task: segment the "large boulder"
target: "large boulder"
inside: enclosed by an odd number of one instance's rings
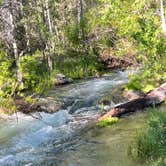
[[[67,78],[65,75],[61,74],[57,74],[55,80],[55,86],[69,84],[67,83],[71,83],[74,81],[70,78]]]
[[[39,105],[42,112],[53,113],[57,112],[58,111],[62,108],[62,103],[58,101],[56,101],[56,99],[49,97],[45,98],[47,97],[43,98],[40,98],[39,102],[38,100],[38,105]]]

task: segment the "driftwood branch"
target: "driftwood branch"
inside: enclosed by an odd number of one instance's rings
[[[120,104],[116,106],[104,115],[98,119],[100,120],[104,119],[104,118],[112,116],[113,117],[119,117],[125,114],[133,112],[140,111],[145,108],[147,107],[151,107],[159,105],[163,103],[166,99],[166,82],[159,87],[150,92],[146,95],[144,97],[140,97],[136,99],[134,99],[130,101]]]

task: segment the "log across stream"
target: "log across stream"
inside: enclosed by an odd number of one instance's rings
[[[104,118],[112,116],[113,117],[119,117],[125,114],[142,110],[147,107],[152,107],[157,106],[163,103],[166,99],[166,82],[159,87],[150,92],[146,95],[142,97],[138,97],[137,99],[134,99],[124,103],[120,104],[119,104],[113,108],[111,110],[101,117],[100,116],[99,120],[105,119]]]

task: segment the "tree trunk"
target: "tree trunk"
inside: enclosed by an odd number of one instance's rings
[[[84,49],[85,47],[85,35],[84,28],[82,24],[82,22],[84,18],[83,4],[83,0],[79,0],[78,9],[78,17],[77,15],[78,19],[78,22],[80,26],[81,30],[81,31],[82,45]]]
[[[161,17],[162,27],[163,33],[166,37],[166,23],[165,18],[164,7],[163,0],[160,0],[160,5]]]
[[[14,9],[13,5],[13,1],[12,3],[11,1],[9,9],[10,13],[9,12],[11,24],[12,39],[12,43],[14,55],[16,67],[16,74],[18,85],[21,86],[23,85],[23,77],[21,72],[19,68],[19,55],[18,50],[17,41],[15,37],[16,36],[15,32],[16,34],[15,30],[16,28],[14,18],[13,7]]]
[[[27,47],[26,49],[29,53],[30,51],[30,38],[28,32],[28,26],[26,22],[25,22],[23,26],[25,30],[26,43],[26,47]],[[20,3],[20,7],[22,18],[25,18],[26,17],[24,11],[24,9],[23,0],[21,0]]]
[[[49,6],[48,0],[45,0],[45,4],[47,17],[47,21],[49,29],[50,34],[52,34],[52,27],[50,15]]]
[[[50,15],[49,4],[48,0],[45,0],[45,8],[44,12],[45,14],[46,24],[48,28],[49,32],[49,36],[50,35],[47,42],[46,43],[46,48],[47,58],[49,70],[52,71],[53,69],[53,63],[51,55],[51,51],[53,44],[51,40],[49,39],[51,35],[51,38],[53,34],[52,27],[51,19]]]
[[[140,97],[138,98],[125,103],[120,104],[116,106],[111,110],[107,113],[98,119],[100,120],[104,119],[104,118],[112,116],[113,117],[119,117],[128,113],[139,111],[142,111],[144,108],[149,107],[153,107],[159,105],[165,101],[166,99],[166,83],[164,83],[158,88],[157,88],[149,93],[145,96],[144,97]]]
[[[52,71],[53,69],[53,61],[51,55],[52,43],[48,40],[46,44],[46,51],[48,64],[49,70]]]

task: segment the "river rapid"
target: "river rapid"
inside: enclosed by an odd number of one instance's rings
[[[82,80],[70,85],[68,85],[51,90],[46,98],[51,98],[59,101],[63,103],[63,109],[53,114],[43,113],[33,113],[34,117],[21,114],[15,115],[8,121],[0,120],[0,166],[65,166],[141,166],[146,165],[138,161],[134,161],[127,155],[128,145],[133,140],[137,130],[143,126],[146,119],[146,113],[137,113],[127,117],[122,118],[116,125],[101,129],[87,125],[101,113],[102,109],[100,103],[101,98],[106,97],[110,97],[112,106],[124,101],[121,93],[121,89],[128,81],[128,76],[131,71],[118,71],[104,76],[101,78],[86,80]]]

